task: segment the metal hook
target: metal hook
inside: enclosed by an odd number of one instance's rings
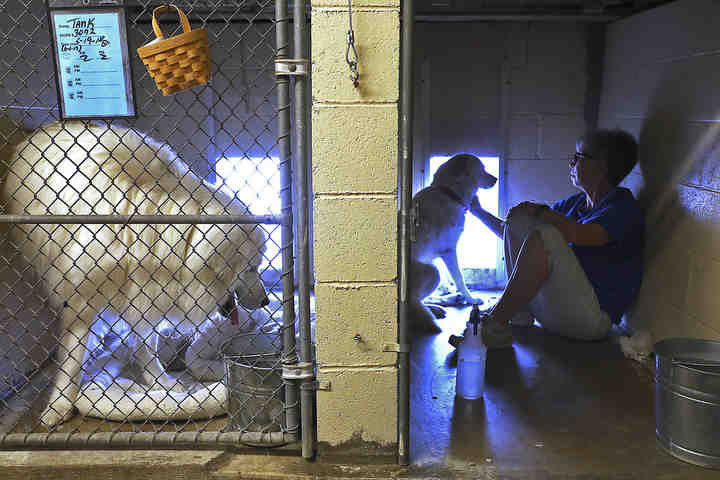
[[[347,62],[351,72],[350,77],[354,87],[357,88],[359,84],[359,73],[357,69],[359,58],[355,45],[355,39],[352,24],[352,15],[351,0],[348,0],[349,18],[349,29],[347,33],[346,63]],[[350,59],[350,54],[351,48],[354,59]]]

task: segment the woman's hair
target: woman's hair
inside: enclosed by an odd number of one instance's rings
[[[629,133],[620,129],[600,129],[588,132],[577,141],[578,145],[583,144],[590,145],[596,154],[602,153],[607,160],[608,172],[608,180],[612,185],[617,186],[632,170],[637,162],[637,156],[638,146],[634,137]]]

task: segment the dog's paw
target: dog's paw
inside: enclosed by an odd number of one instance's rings
[[[485,302],[481,298],[475,297],[470,294],[466,294],[458,293],[457,296],[457,305],[481,305]]]
[[[73,405],[68,399],[60,398],[51,402],[46,408],[40,416],[40,420],[45,428],[51,429],[69,420],[73,417]]]
[[[447,316],[445,309],[439,306],[435,305],[427,305],[427,308],[430,310],[434,317],[439,319],[444,318]]]

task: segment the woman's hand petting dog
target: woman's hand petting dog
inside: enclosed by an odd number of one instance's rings
[[[515,206],[510,209],[507,215],[507,220],[516,215],[534,216],[542,204],[531,202],[526,201],[519,204]]]

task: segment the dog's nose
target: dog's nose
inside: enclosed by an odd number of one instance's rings
[[[269,305],[270,301],[267,295],[261,303],[261,307],[265,307],[265,306]]]

